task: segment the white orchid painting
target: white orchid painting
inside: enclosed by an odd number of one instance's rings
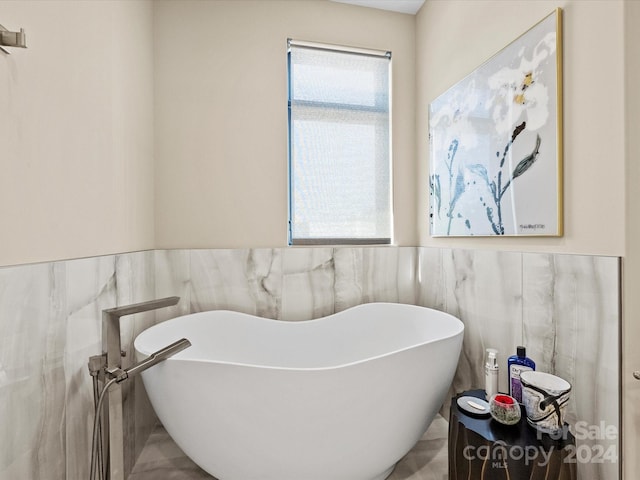
[[[430,171],[430,226],[432,236],[480,236],[533,235],[562,236],[561,70],[561,10],[558,9],[432,102],[429,107]]]

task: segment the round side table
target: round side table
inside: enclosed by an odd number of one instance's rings
[[[575,439],[567,426],[558,440],[553,439],[550,435],[539,432],[527,424],[525,411],[522,405],[522,418],[518,424],[510,426],[503,425],[488,416],[478,416],[459,409],[457,399],[462,396],[472,396],[485,399],[485,390],[471,390],[460,394],[452,399],[449,423],[449,480],[518,480],[522,479],[577,480],[577,466],[570,455],[570,445],[575,445]]]

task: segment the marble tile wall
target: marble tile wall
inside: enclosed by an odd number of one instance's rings
[[[344,248],[241,249],[219,250],[156,250],[156,287],[158,296],[181,295],[186,301],[175,307],[194,312],[216,309],[230,309],[274,319],[289,320],[301,320],[321,317],[361,303],[377,301],[415,303],[415,280],[416,250],[412,247],[386,248]],[[158,315],[172,316],[171,309]]]
[[[181,296],[178,306],[123,319],[122,336],[126,365],[134,362],[133,338],[147,326],[177,315],[216,308],[233,309],[265,317],[293,321],[323,316],[363,302],[380,301],[414,303],[447,311],[461,318],[466,326],[464,348],[451,392],[483,385],[482,357],[485,347],[499,348],[503,364],[518,344],[524,344],[540,370],[558,374],[574,384],[570,419],[618,426],[618,394],[619,271],[618,258],[404,247],[346,247],[214,250],[161,250],[14,267],[0,268],[0,425],[0,478],[22,478],[72,479],[87,478],[93,402],[91,380],[86,366],[89,357],[100,352],[100,312],[105,308],[171,295]],[[126,463],[129,470],[156,421],[141,383],[128,384],[125,394]],[[617,478],[610,463],[581,465],[581,480]],[[500,386],[506,390],[506,375]]]
[[[93,388],[87,365],[89,357],[101,353],[101,309],[150,299],[155,295],[154,260],[152,251],[40,264],[0,268],[0,426],[0,479],[77,479],[88,478],[93,408]],[[125,402],[124,414],[128,421],[125,456],[126,463],[130,469],[155,423],[155,417],[148,407],[132,400]],[[123,348],[127,353],[124,364],[133,361],[131,339],[143,328],[154,322],[147,314],[129,318],[123,325]],[[130,383],[124,393],[126,397],[144,403],[146,395],[134,395],[142,386]]]
[[[604,438],[603,426],[619,427],[619,354],[620,310],[619,258],[609,257],[419,248],[417,303],[449,312],[462,320],[466,326],[463,349],[451,393],[484,386],[483,354],[487,347],[498,348],[501,371],[499,385],[500,391],[508,391],[506,367],[507,356],[515,354],[516,345],[526,345],[528,355],[536,362],[536,369],[560,376],[572,383],[572,392],[567,421],[572,425],[579,423],[586,429],[577,432],[578,469],[580,480],[618,479],[618,463],[610,461],[619,451],[619,435]]]

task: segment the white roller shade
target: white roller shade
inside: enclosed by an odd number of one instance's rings
[[[390,55],[385,52],[381,55],[304,45],[290,44],[289,53],[290,239],[291,243],[391,243],[391,200],[390,123]]]

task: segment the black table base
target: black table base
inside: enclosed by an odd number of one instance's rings
[[[522,419],[518,424],[510,426],[503,425],[489,417],[473,415],[459,409],[457,403],[457,398],[461,396],[474,396],[484,399],[485,390],[474,390],[463,393],[452,399],[449,423],[449,480],[577,480],[577,466],[575,462],[575,455],[570,455],[575,449],[575,439],[567,427],[557,439],[536,430],[528,425],[524,408],[522,406]]]

